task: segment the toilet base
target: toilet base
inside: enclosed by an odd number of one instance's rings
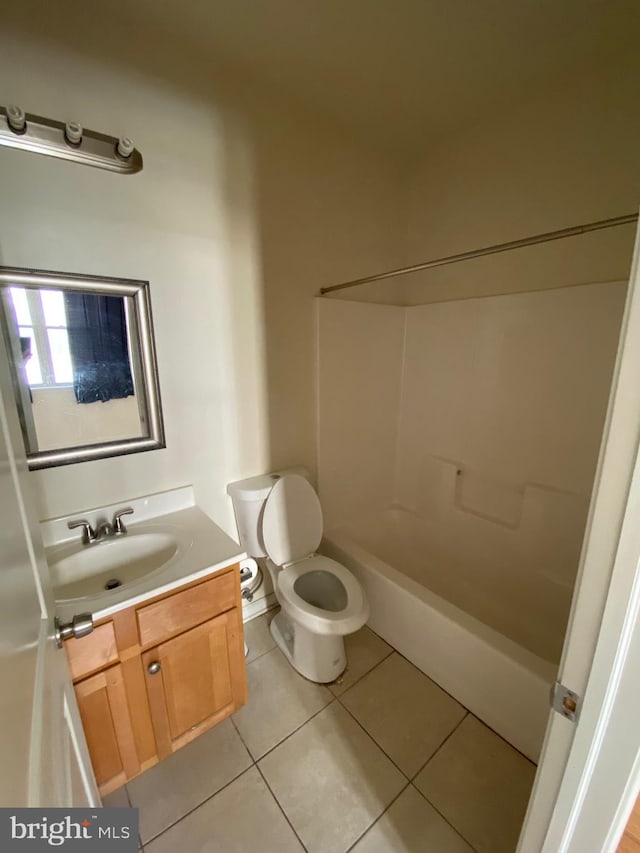
[[[270,632],[277,645],[294,668],[307,679],[317,683],[329,683],[336,680],[346,669],[346,657],[343,636],[314,634],[292,620],[281,610],[271,621]]]

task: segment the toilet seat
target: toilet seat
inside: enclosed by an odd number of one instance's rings
[[[262,516],[262,535],[266,553],[277,566],[285,566],[310,556],[316,551],[321,541],[323,529],[322,513],[318,497],[310,483],[300,475],[288,474],[279,478],[273,486],[266,500]]]
[[[282,608],[292,620],[314,634],[331,635],[346,635],[359,629],[367,621],[369,610],[362,588],[353,575],[341,564],[327,557],[314,553],[322,540],[323,522],[319,500],[311,484],[304,478],[295,474],[285,474],[275,482],[266,500],[262,514],[261,534],[265,549],[271,563],[278,567],[275,573],[276,593]],[[312,572],[327,572],[343,585],[346,595],[346,606],[337,611],[322,608],[308,602],[295,589],[296,583],[302,576]]]
[[[344,635],[358,630],[368,618],[368,606],[361,587],[355,577],[341,564],[325,556],[316,554],[302,559],[281,569],[277,578],[278,594],[282,608],[293,618],[315,633]],[[339,611],[329,611],[315,606],[304,600],[295,590],[295,583],[304,574],[317,571],[328,572],[341,582],[346,592],[347,602],[345,608]]]

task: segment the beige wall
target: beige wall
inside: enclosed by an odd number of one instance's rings
[[[3,30],[0,63],[5,100],[47,117],[76,119],[94,130],[131,136],[144,155],[144,172],[129,178],[8,149],[0,150],[0,174],[5,200],[0,213],[0,259],[4,264],[149,279],[168,447],[163,450],[32,473],[40,492],[40,517],[49,517],[193,482],[201,506],[230,532],[236,531],[225,483],[279,466],[300,463],[315,470],[315,396],[314,295],[322,284],[398,262],[395,248],[399,243],[397,180],[392,170],[329,127],[207,62],[191,67],[184,56],[177,60],[170,43],[152,53],[152,40],[127,43],[123,33],[73,32],[73,20],[58,25],[57,43]],[[46,27],[33,17],[26,27]]]
[[[402,231],[400,183],[384,162],[370,158],[365,147],[340,144],[311,126],[304,131],[294,123],[275,118],[269,109],[261,114],[257,149],[258,217],[259,222],[266,336],[268,430],[271,467],[278,468],[301,462],[314,472],[316,463],[316,382],[315,359],[317,348],[314,298],[324,285],[399,263]]]
[[[637,212],[640,200],[640,116],[634,105],[640,88],[640,54],[636,53],[569,79],[555,79],[536,97],[516,104],[500,115],[490,117],[425,153],[421,167],[410,174],[407,181],[408,203],[407,261],[411,263],[614,216]],[[635,226],[624,226],[617,229],[476,260],[404,278],[397,292],[407,304],[479,295],[628,278]]]
[[[393,499],[394,474],[405,324],[405,309],[391,306],[359,304],[334,300],[318,299],[319,332],[319,416],[318,461],[319,487],[326,529],[371,508],[387,506]]]

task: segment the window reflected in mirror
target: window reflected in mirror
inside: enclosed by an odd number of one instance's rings
[[[106,279],[0,268],[5,345],[13,368],[15,394],[30,468],[45,467],[164,446],[147,282]]]

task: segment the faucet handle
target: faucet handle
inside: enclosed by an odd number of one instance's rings
[[[67,526],[71,530],[80,527],[82,528],[82,543],[86,545],[95,541],[97,537],[95,532],[90,522],[84,519],[79,519],[77,520],[69,521]]]
[[[120,518],[124,515],[133,514],[134,510],[132,507],[126,507],[116,512],[113,517],[113,528],[116,534],[125,534],[127,530],[124,524]]]

